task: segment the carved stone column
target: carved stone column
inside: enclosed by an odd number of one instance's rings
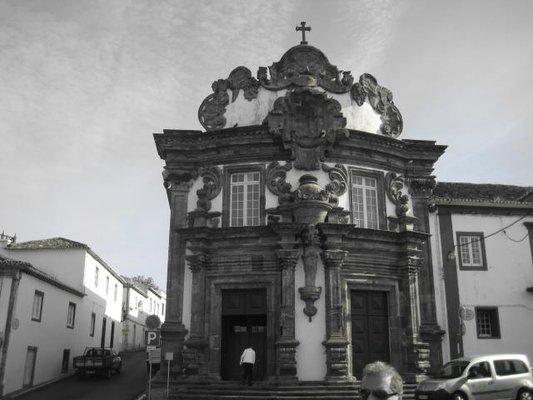
[[[349,381],[354,379],[349,372],[349,363],[348,348],[349,342],[346,337],[345,305],[343,301],[341,271],[344,262],[349,252],[341,250],[324,250],[323,255],[325,270],[325,275],[326,317],[326,341],[323,343],[326,348],[327,360],[327,371],[326,380],[331,381]]]
[[[404,351],[405,368],[404,375],[407,382],[418,382],[425,378],[430,367],[429,356],[429,345],[420,340],[420,333],[419,329],[420,321],[418,286],[418,276],[422,263],[420,245],[423,240],[405,232],[404,235],[405,239],[404,246],[403,270],[404,274],[401,283],[400,291],[403,298],[403,311],[402,309],[404,335],[403,339]]]
[[[280,262],[282,287],[281,292],[280,317],[280,336],[276,342],[277,358],[276,374],[280,380],[296,380],[297,371],[296,354],[296,348],[299,343],[295,338],[295,268],[300,255],[300,250],[291,248],[277,250],[277,254]]]
[[[182,356],[183,342],[187,331],[182,321],[183,292],[185,260],[185,244],[178,231],[179,228],[186,227],[187,221],[187,198],[195,176],[194,172],[184,172],[180,174],[170,174],[165,171],[164,175],[170,209],[170,220],[167,277],[167,304],[165,321],[161,328],[162,344],[162,354],[169,352],[174,352],[174,361],[172,365],[172,372],[182,373]],[[164,362],[161,367],[161,373],[166,373],[166,365]]]
[[[205,309],[205,269],[207,260],[205,254],[194,254],[186,257],[189,263],[192,274],[192,288],[191,317],[190,336],[185,342],[186,350],[184,350],[184,367],[188,374],[207,375],[206,350],[208,345],[208,341],[205,337],[204,331]]]
[[[443,362],[442,357],[442,340],[445,332],[439,325],[437,321],[436,310],[436,304],[434,284],[434,276],[431,251],[431,242],[428,240],[421,245],[422,255],[424,262],[424,266],[420,271],[418,278],[418,285],[420,301],[420,337],[430,345],[430,351],[431,371],[435,371],[440,368]],[[407,178],[413,207],[413,214],[418,220],[416,230],[420,232],[430,233],[429,220],[429,215],[430,199],[436,184],[434,176],[411,176]]]

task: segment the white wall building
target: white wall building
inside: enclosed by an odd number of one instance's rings
[[[122,350],[131,350],[140,349],[145,347],[145,333],[147,329],[145,324],[146,318],[150,315],[156,315],[160,318],[161,322],[164,322],[165,309],[166,305],[166,294],[160,290],[125,277],[123,277],[125,281],[123,303],[122,340]]]
[[[50,239],[8,244],[6,240],[1,241],[0,255],[7,259],[2,262],[2,288],[0,292],[0,328],[3,332],[1,375],[4,394],[49,381],[71,372],[72,358],[83,353],[85,347],[98,346],[119,348],[124,280],[85,244],[62,238]],[[16,335],[8,335],[16,325]],[[22,261],[17,263],[9,259]],[[18,285],[18,291],[12,291]],[[12,265],[19,265],[18,269]]]
[[[443,355],[444,361],[464,355],[499,353],[525,353],[533,362],[533,244],[532,240],[533,220],[533,200],[531,188],[513,186],[441,182],[435,191],[437,209],[435,213],[430,214],[431,224],[434,276],[439,322],[446,332],[443,343]]]

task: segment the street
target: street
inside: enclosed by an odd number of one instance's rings
[[[123,353],[122,358],[123,362],[123,366],[121,374],[113,375],[111,379],[107,379],[103,377],[91,377],[81,380],[74,376],[21,396],[16,397],[17,400],[56,400],[60,399],[77,400],[131,400],[136,398],[145,388],[147,377],[147,371],[145,361],[146,353],[143,351],[130,353]]]

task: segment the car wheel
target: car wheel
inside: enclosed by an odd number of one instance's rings
[[[468,400],[468,399],[465,394],[464,394],[460,392],[456,392],[455,394],[454,392],[452,399],[455,400]]]
[[[533,398],[532,392],[526,389],[522,390],[518,393],[517,400],[532,400]]]

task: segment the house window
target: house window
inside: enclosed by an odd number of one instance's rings
[[[64,349],[63,354],[62,362],[62,366],[61,373],[68,373],[69,362],[70,356],[70,349]]]
[[[459,265],[461,270],[487,270],[486,255],[484,245],[484,236],[482,232],[457,232],[457,249],[459,257]]]
[[[374,177],[366,176],[355,173],[351,176],[352,188],[351,196],[352,204],[352,218],[353,222],[356,226],[364,228],[379,229],[378,191],[378,180]]]
[[[95,283],[94,281],[95,287],[98,287],[99,279],[99,269],[97,266],[95,269]]]
[[[93,337],[94,337],[95,329],[95,324],[96,314],[94,313],[91,314],[90,325],[90,336]]]
[[[75,320],[76,304],[71,302],[70,301],[68,305],[67,320],[67,327],[72,329],[73,327],[74,329]]]
[[[256,226],[260,224],[260,172],[241,172],[231,174],[230,195],[230,226],[238,227],[245,226]]]
[[[37,322],[41,322],[43,303],[44,297],[44,293],[40,291],[36,290],[34,294],[34,297],[32,309],[32,314],[31,318],[32,320]]]
[[[151,314],[153,306],[152,299],[150,299],[150,304],[149,311]]]
[[[106,279],[105,292],[107,296],[109,293],[109,282],[110,284],[109,276],[106,276]]]
[[[164,315],[165,313],[165,305],[166,304],[162,303],[161,308],[161,314]]]
[[[498,310],[496,307],[476,307],[475,311],[476,315],[476,319],[477,337],[480,339],[488,339],[492,338],[499,339],[500,337],[500,330]]]
[[[114,292],[113,299],[114,297],[114,302],[118,301],[117,300],[118,287],[116,283],[114,286]]]

